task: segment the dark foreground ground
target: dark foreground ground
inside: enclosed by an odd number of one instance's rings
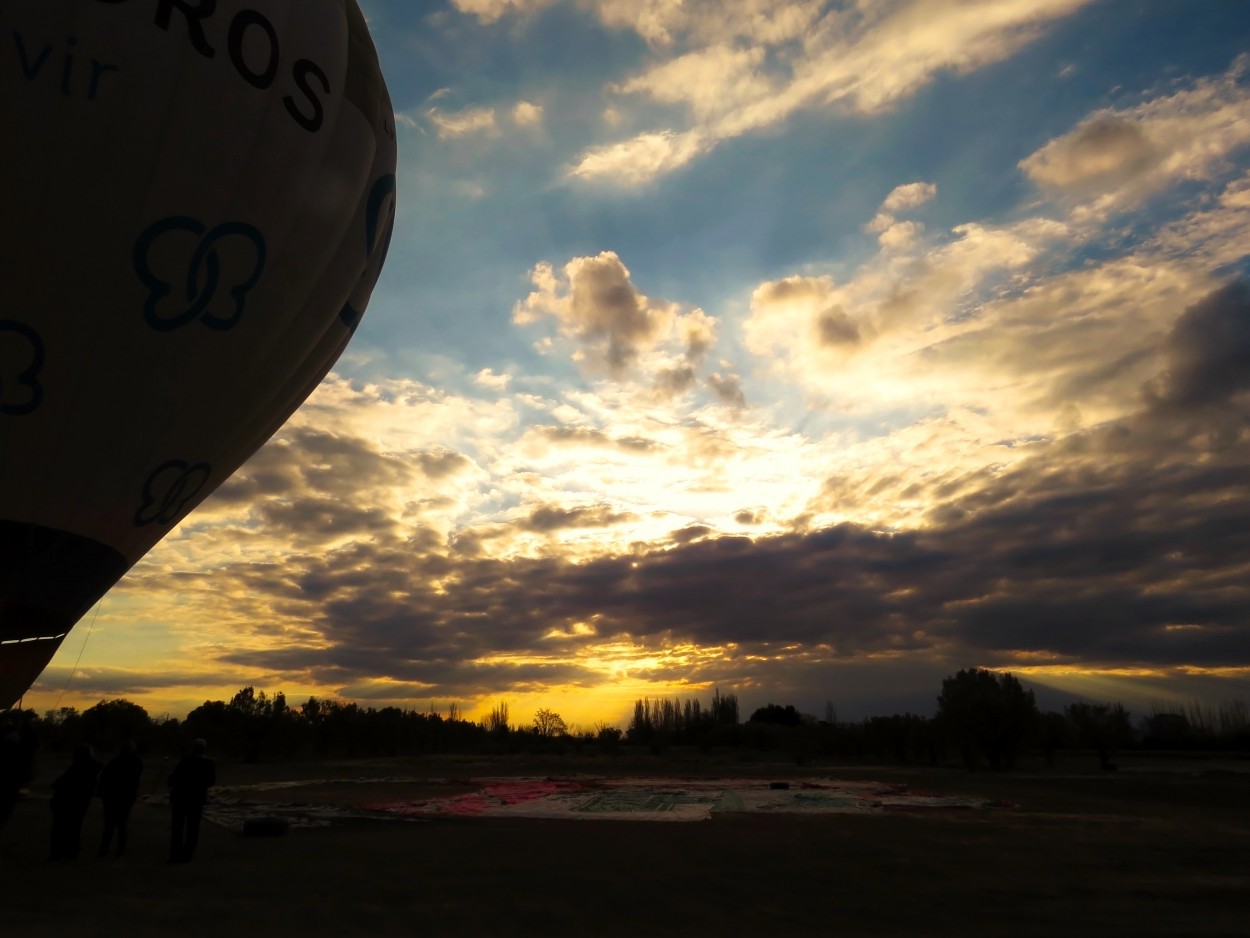
[[[1013,801],[1018,809],[867,816],[723,815],[695,823],[462,819],[405,822],[360,820],[274,837],[247,837],[206,823],[194,863],[167,865],[167,807],[137,806],[127,858],[96,860],[100,823],[97,803],[84,828],[84,855],[71,865],[45,862],[49,819],[46,784],[62,766],[42,764],[39,782],[0,835],[0,937],[85,936],[498,936],[517,935],[742,936],[827,935],[1250,935],[1250,762],[1124,759],[1119,773],[1088,773],[1083,762],[1000,775],[933,769],[802,767],[617,758],[598,761],[418,760],[251,766],[220,763],[222,785],[297,778],[420,777],[427,783],[324,784],[257,797],[348,804],[468,791],[472,777],[597,775],[860,778],[907,781],[916,789]],[[150,790],[162,769],[150,759],[144,790]]]

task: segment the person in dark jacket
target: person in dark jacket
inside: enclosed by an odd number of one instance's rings
[[[196,739],[187,755],[183,757],[175,767],[169,779],[171,811],[171,843],[170,862],[188,862],[192,857],[196,848],[203,809],[208,797],[208,789],[216,783],[215,763],[205,755],[207,746],[204,739]]]
[[[103,857],[107,855],[114,831],[117,836],[116,856],[123,857],[128,837],[128,820],[138,795],[140,779],[144,766],[131,741],[124,741],[118,755],[107,763],[100,774],[97,791],[103,803],[104,829],[98,856]]]
[[[83,743],[76,750],[72,763],[52,784],[53,792],[51,803],[53,819],[52,825],[50,859],[54,861],[71,861],[80,853],[81,827],[95,791],[101,765],[94,757],[91,747]]]
[[[4,827],[11,815],[18,800],[23,782],[23,769],[20,739],[17,732],[6,724],[0,731],[0,830]]]

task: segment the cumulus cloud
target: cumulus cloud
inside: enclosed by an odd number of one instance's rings
[[[881,212],[895,214],[915,208],[931,200],[936,196],[937,188],[935,184],[921,181],[896,186],[885,198],[881,206]]]
[[[740,376],[733,374],[722,374],[718,372],[709,375],[707,380],[720,401],[725,404],[735,408],[741,408],[746,406],[746,398],[743,390]]]
[[[544,108],[540,105],[525,101],[520,101],[512,108],[512,119],[519,126],[535,126],[542,123],[544,115]]]
[[[882,247],[888,250],[896,251],[905,249],[913,245],[924,231],[923,224],[913,221],[902,221],[892,223],[879,234],[878,240]]]
[[[547,262],[537,265],[530,276],[537,289],[515,306],[513,317],[518,325],[531,325],[553,317],[561,334],[579,344],[574,357],[593,368],[605,368],[609,374],[620,379],[636,369],[653,376],[655,388],[677,394],[694,384],[696,367],[714,344],[716,320],[699,309],[682,311],[677,304],[650,299],[636,288],[626,267],[614,252],[606,251],[594,257],[572,258],[558,274]]]
[[[955,363],[950,353],[983,325],[996,293],[1006,290],[1013,298],[1029,280],[1031,266],[1064,240],[1070,228],[1049,219],[1031,218],[1000,226],[971,222],[956,226],[943,236],[921,238],[921,225],[896,221],[880,233],[881,252],[840,283],[827,276],[793,276],[763,283],[752,294],[750,315],[742,325],[747,349],[769,363],[770,369],[833,401],[836,406],[914,407],[915,401],[932,400],[965,403],[984,396],[987,367],[963,356]]]
[[[531,277],[537,290],[514,308],[514,321],[523,325],[534,323],[544,316],[555,317],[563,333],[576,339],[615,373],[620,373],[633,363],[640,353],[651,349],[667,336],[677,313],[671,304],[654,304],[634,287],[628,270],[614,252],[607,251],[593,257],[574,258],[566,264],[560,278],[549,264],[538,264]]]
[[[890,251],[899,251],[911,247],[924,231],[924,225],[914,221],[899,221],[896,216],[920,206],[933,199],[937,192],[935,184],[920,181],[897,186],[884,199],[876,215],[864,227],[865,231],[878,234],[878,240],[883,249]]]

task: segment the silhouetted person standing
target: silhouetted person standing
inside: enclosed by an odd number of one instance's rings
[[[120,753],[105,766],[99,776],[98,791],[103,803],[104,828],[99,853],[100,857],[106,857],[114,831],[117,836],[116,856],[123,856],[128,838],[128,820],[138,795],[140,780],[144,765],[141,759],[137,756],[134,743],[126,740],[122,745]]]
[[[82,744],[77,748],[71,765],[52,784],[53,792],[51,807],[53,818],[52,825],[50,859],[54,861],[66,861],[75,859],[80,851],[81,827],[95,791],[101,764],[94,758],[90,745]]]
[[[209,789],[216,783],[215,763],[204,754],[207,747],[204,739],[196,739],[192,744],[190,752],[179,761],[169,778],[171,810],[171,843],[170,862],[187,862],[192,858],[197,844],[200,824]]]
[[[24,781],[24,766],[20,738],[16,731],[6,726],[0,733],[0,830],[3,828],[12,814]]]

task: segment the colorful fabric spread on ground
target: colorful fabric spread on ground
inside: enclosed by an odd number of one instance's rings
[[[480,792],[442,799],[369,805],[374,810],[406,816],[478,816],[614,820],[689,821],[709,819],[713,814],[737,812],[874,814],[883,812],[1002,807],[1007,806],[977,798],[916,793],[901,784],[808,779],[782,783],[745,779],[524,780],[485,780]]]
[[[255,819],[281,819],[289,828],[307,828],[360,820],[425,820],[441,817],[502,817],[583,820],[684,821],[706,820],[717,814],[740,812],[872,815],[898,811],[965,810],[1015,807],[1006,803],[965,796],[929,794],[910,790],[905,784],[827,779],[797,779],[784,782],[737,778],[720,779],[484,778],[472,780],[479,790],[449,796],[408,800],[342,804],[270,800],[273,792],[302,788],[387,783],[398,789],[419,782],[428,786],[430,779],[394,778],[386,779],[324,779],[293,782],[277,782],[217,789],[205,812],[206,820],[238,832]],[[157,795],[145,799],[149,805],[164,804],[165,796]]]

